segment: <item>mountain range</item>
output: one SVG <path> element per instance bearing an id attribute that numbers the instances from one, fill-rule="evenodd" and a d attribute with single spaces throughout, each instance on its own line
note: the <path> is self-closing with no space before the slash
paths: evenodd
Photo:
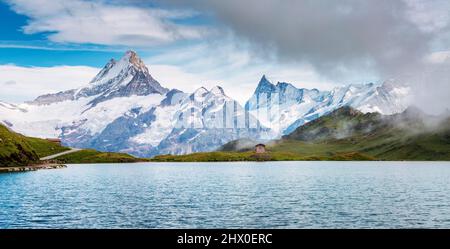
<path id="1" fill-rule="evenodd" d="M 279 82 L 275 85 L 270 82 L 264 75 L 260 81 L 254 93 L 246 104 L 246 108 L 250 113 L 258 116 L 263 125 L 270 127 L 276 130 L 277 134 L 285 135 L 290 133 L 298 127 L 341 107 L 346 106 L 350 106 L 363 112 L 376 112 L 387 115 L 401 112 L 406 109 L 411 101 L 410 96 L 410 88 L 392 81 L 387 81 L 380 85 L 372 83 L 359 85 L 353 84 L 342 87 L 337 87 L 330 91 L 321 91 L 314 89 L 297 88 L 289 83 Z"/>
<path id="2" fill-rule="evenodd" d="M 329 91 L 314 89 L 298 88 L 289 83 L 281 82 L 274 84 L 265 76 L 262 77 L 253 94 L 244 106 L 226 94 L 223 88 L 219 86 L 208 89 L 202 87 L 190 94 L 177 89 L 167 89 L 152 77 L 147 67 L 135 52 L 128 50 L 120 60 L 111 59 L 92 80 L 83 87 L 39 96 L 35 100 L 16 105 L 0 101 L 0 122 L 10 129 L 28 136 L 47 138 L 60 137 L 64 145 L 81 148 L 91 148 L 102 151 L 125 152 L 136 156 L 147 157 L 163 154 L 183 154 L 204 151 L 213 151 L 232 140 L 251 138 L 255 140 L 275 139 L 291 133 L 300 126 L 327 114 L 344 106 L 350 106 L 364 113 L 377 112 L 384 114 L 392 114 L 404 111 L 411 101 L 409 87 L 388 80 L 382 84 L 354 84 L 335 88 Z"/>

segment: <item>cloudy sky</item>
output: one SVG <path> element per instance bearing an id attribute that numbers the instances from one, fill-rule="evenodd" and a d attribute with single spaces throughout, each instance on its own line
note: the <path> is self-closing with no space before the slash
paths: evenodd
<path id="1" fill-rule="evenodd" d="M 450 70 L 450 2 L 446 0 L 284 0 L 211 0 L 207 1 L 189 0 L 122 1 L 118 0 L 0 0 L 0 16 L 2 24 L 0 28 L 0 101 L 19 102 L 32 99 L 40 94 L 65 90 L 85 85 L 110 58 L 119 58 L 127 49 L 133 49 L 143 58 L 153 76 L 164 86 L 190 92 L 201 86 L 209 88 L 215 85 L 223 85 L 227 94 L 242 102 L 249 98 L 262 75 L 266 74 L 272 80 L 290 82 L 299 87 L 326 89 L 350 83 L 379 83 L 391 78 L 413 85 L 427 102 L 434 101 L 433 105 L 448 106 Z"/>

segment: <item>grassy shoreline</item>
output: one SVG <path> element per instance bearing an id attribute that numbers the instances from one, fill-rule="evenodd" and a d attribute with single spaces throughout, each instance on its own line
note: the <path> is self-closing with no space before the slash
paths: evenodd
<path id="1" fill-rule="evenodd" d="M 66 164 L 82 164 L 103 163 L 123 163 L 144 162 L 148 162 L 150 159 L 142 158 L 138 158 L 125 153 L 102 152 L 91 149 L 85 149 L 72 153 L 60 156 L 50 161 L 54 162 Z"/>
<path id="2" fill-rule="evenodd" d="M 8 173 L 21 172 L 34 171 L 44 169 L 53 169 L 66 168 L 67 166 L 63 164 L 56 164 L 42 163 L 44 164 L 40 164 L 25 166 L 20 166 L 4 167 L 0 167 L 0 173 Z"/>
<path id="3" fill-rule="evenodd" d="M 150 159 L 151 162 L 223 162 L 256 161 L 376 161 L 376 158 L 357 152 L 349 152 L 335 153 L 331 155 L 315 155 L 307 156 L 289 152 L 270 152 L 261 154 L 257 154 L 253 152 L 213 152 L 195 153 L 184 155 L 162 155 L 156 156 Z"/>

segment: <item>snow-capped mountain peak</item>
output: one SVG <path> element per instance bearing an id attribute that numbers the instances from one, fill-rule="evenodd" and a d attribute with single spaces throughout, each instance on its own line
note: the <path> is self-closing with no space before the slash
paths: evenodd
<path id="1" fill-rule="evenodd" d="M 213 94 L 218 95 L 225 95 L 224 89 L 223 88 L 219 86 L 216 86 L 214 87 L 209 91 Z"/>
<path id="2" fill-rule="evenodd" d="M 259 82 L 257 87 L 255 91 L 255 94 L 261 93 L 265 92 L 266 93 L 275 91 L 276 87 L 276 86 L 269 81 L 266 76 L 267 75 L 263 75 Z"/>
<path id="3" fill-rule="evenodd" d="M 199 101 L 203 100 L 203 98 L 210 92 L 204 87 L 200 87 L 191 94 L 191 99 L 194 100 Z"/>
<path id="4" fill-rule="evenodd" d="M 223 88 L 219 86 L 214 86 L 216 87 L 211 88 L 211 90 L 207 90 L 205 87 L 201 87 L 196 90 L 191 94 L 189 98 L 185 100 L 185 102 L 192 101 L 193 101 L 199 104 L 206 104 L 210 105 L 223 104 L 223 101 L 228 101 L 232 100 L 232 99 L 225 95 Z"/>
<path id="5" fill-rule="evenodd" d="M 103 78 L 105 78 L 106 74 L 108 74 L 110 71 L 117 63 L 112 57 L 110 60 L 102 69 L 90 82 L 92 84 L 99 82 Z"/>
<path id="6" fill-rule="evenodd" d="M 130 50 L 126 52 L 124 58 L 127 58 L 131 66 L 140 71 L 147 72 L 148 74 L 148 69 L 144 63 L 135 51 Z"/>
<path id="7" fill-rule="evenodd" d="M 106 83 L 112 79 L 120 77 L 122 75 L 126 76 L 126 75 L 130 74 L 130 69 L 137 72 L 141 72 L 149 75 L 148 69 L 143 62 L 136 52 L 129 50 L 121 58 L 121 59 L 117 61 L 112 58 L 94 78 L 89 84 L 100 85 Z M 131 72 L 132 74 L 136 72 Z"/>
<path id="8" fill-rule="evenodd" d="M 117 88 L 121 86 L 125 86 L 132 82 L 141 87 L 150 86 L 154 89 L 151 89 L 162 94 L 168 91 L 161 86 L 150 74 L 148 69 L 140 58 L 136 52 L 130 50 L 125 53 L 120 60 L 116 61 L 112 58 L 105 66 L 90 83 L 91 84 L 90 88 L 95 88 L 95 86 L 99 86 L 104 85 L 100 88 Z"/>
<path id="9" fill-rule="evenodd" d="M 148 69 L 135 51 L 128 51 L 118 60 L 111 59 L 90 82 L 86 86 L 62 92 L 43 95 L 28 103 L 38 105 L 45 105 L 68 100 L 75 100 L 80 98 L 95 97 L 88 103 L 91 107 L 96 105 L 101 102 L 117 97 L 126 97 L 134 95 L 139 96 L 144 96 L 152 94 L 158 94 L 163 95 L 169 91 L 169 89 L 162 87 L 159 82 L 154 79 L 150 74 Z"/>
<path id="10" fill-rule="evenodd" d="M 169 90 L 161 86 L 150 74 L 148 69 L 138 55 L 133 51 L 128 51 L 117 62 L 113 59 L 108 62 L 87 87 L 82 88 L 77 91 L 75 98 L 97 96 L 89 104 L 94 106 L 103 101 L 116 97 L 126 97 L 134 95 L 143 96 L 156 93 L 162 95 L 168 92 Z"/>
<path id="11" fill-rule="evenodd" d="M 292 85 L 292 84 L 284 82 L 278 82 L 276 85 L 277 88 L 282 89 L 295 89 L 297 88 Z"/>

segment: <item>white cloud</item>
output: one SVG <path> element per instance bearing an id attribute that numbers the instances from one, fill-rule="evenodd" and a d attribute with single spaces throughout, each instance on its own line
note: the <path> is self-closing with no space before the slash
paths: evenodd
<path id="1" fill-rule="evenodd" d="M 450 60 L 450 51 L 438 51 L 440 52 L 435 52 L 430 54 L 426 59 L 426 61 L 433 64 L 437 64 L 444 63 L 449 60 Z"/>
<path id="2" fill-rule="evenodd" d="M 63 43 L 65 44 L 59 43 L 50 42 L 32 41 L 16 41 L 0 40 L 0 48 L 13 49 L 27 49 L 32 50 L 55 51 L 86 51 L 109 52 L 122 52 L 124 51 L 123 47 L 106 46 L 102 46 L 71 44 Z"/>
<path id="3" fill-rule="evenodd" d="M 171 89 L 174 88 L 188 92 L 191 92 L 197 88 L 201 87 L 201 83 L 207 80 L 200 75 L 198 75 L 184 71 L 183 69 L 177 66 L 161 64 L 159 65 L 152 65 L 148 68 L 153 77 L 159 81 L 163 86 Z"/>
<path id="4" fill-rule="evenodd" d="M 85 85 L 97 74 L 100 69 L 86 66 L 66 66 L 44 67 L 24 67 L 12 65 L 0 65 L 0 76 L 1 74 L 0 85 L 1 89 L 0 96 L 0 100 L 17 103 L 22 101 L 31 100 L 39 95 L 72 89 Z M 14 85 L 10 83 L 14 81 Z"/>
<path id="5" fill-rule="evenodd" d="M 147 46 L 172 42 L 181 39 L 195 39 L 201 37 L 208 31 L 203 27 L 175 24 L 172 19 L 181 19 L 195 15 L 194 12 L 182 10 L 167 10 L 152 8 L 140 8 L 131 6 L 108 4 L 104 1 L 97 1 L 73 0 L 69 1 L 59 0 L 8 0 L 13 10 L 30 18 L 28 24 L 23 27 L 23 33 L 30 34 L 45 32 L 52 32 L 48 37 L 50 41 L 59 42 L 86 43 L 109 45 L 142 46 Z"/>

